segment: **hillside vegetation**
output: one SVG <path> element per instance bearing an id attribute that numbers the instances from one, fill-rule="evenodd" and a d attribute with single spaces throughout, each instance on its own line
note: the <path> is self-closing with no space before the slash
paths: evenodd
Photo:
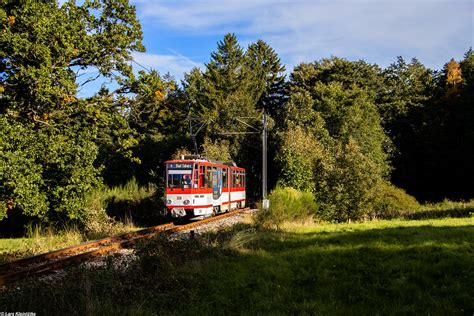
<path id="1" fill-rule="evenodd" d="M 243 48 L 234 33 L 225 34 L 202 69 L 195 68 L 185 74 L 181 83 L 156 71 L 133 71 L 133 52 L 144 52 L 141 27 L 135 8 L 126 1 L 99 0 L 79 2 L 1 1 L 0 20 L 2 30 L 0 62 L 0 237 L 25 235 L 27 226 L 73 226 L 83 231 L 91 230 L 98 216 L 88 204 L 93 193 L 124 185 L 134 178 L 138 187 L 153 188 L 154 198 L 143 196 L 143 206 L 160 199 L 163 193 L 163 162 L 175 154 L 195 151 L 187 118 L 191 117 L 203 124 L 196 138 L 199 153 L 214 159 L 233 160 L 247 169 L 247 195 L 250 202 L 259 202 L 261 180 L 260 135 L 248 133 L 260 129 L 262 112 L 269 115 L 269 188 L 292 188 L 299 191 L 306 200 L 312 194 L 319 219 L 338 222 L 389 217 L 415 207 L 418 202 L 438 202 L 445 199 L 468 200 L 474 196 L 473 132 L 474 53 L 469 49 L 462 60 L 449 60 L 441 70 L 429 69 L 416 59 L 407 61 L 400 57 L 386 68 L 362 60 L 352 61 L 337 57 L 303 62 L 287 72 L 276 51 L 266 41 L 258 40 Z M 78 96 L 84 84 L 105 78 L 114 82 L 113 88 L 102 88 L 86 99 Z M 114 214 L 127 203 L 116 200 L 118 205 L 103 221 L 123 221 L 125 216 Z M 89 70 L 97 71 L 100 76 L 89 76 Z M 144 218 L 130 213 L 129 218 Z"/>

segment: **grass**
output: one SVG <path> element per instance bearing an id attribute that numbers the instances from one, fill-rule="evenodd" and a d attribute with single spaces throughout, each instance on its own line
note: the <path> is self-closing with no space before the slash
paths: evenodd
<path id="1" fill-rule="evenodd" d="M 133 177 L 130 181 L 123 185 L 110 188 L 106 187 L 95 190 L 87 197 L 87 210 L 88 218 L 83 229 L 79 229 L 75 227 L 63 227 L 61 228 L 37 226 L 28 228 L 24 238 L 0 238 L 0 262 L 9 261 L 77 244 L 89 240 L 97 239 L 109 236 L 139 229 L 132 219 L 134 206 L 151 199 L 156 192 L 156 188 L 151 185 L 141 187 Z M 108 212 L 112 208 L 116 212 Z"/>
<path id="2" fill-rule="evenodd" d="M 247 225 L 241 225 L 231 230 L 202 237 L 196 240 L 180 240 L 168 241 L 160 238 L 138 248 L 139 259 L 127 270 L 115 270 L 112 263 L 104 268 L 91 270 L 75 269 L 65 279 L 55 283 L 41 282 L 23 284 L 0 297 L 0 305 L 6 310 L 27 310 L 45 314 L 137 314 L 141 315 L 182 314 L 194 315 L 261 314 L 328 314 L 332 315 L 375 314 L 471 315 L 474 311 L 474 217 L 420 220 L 386 220 L 347 224 L 282 225 L 279 230 L 260 229 Z"/>
<path id="3" fill-rule="evenodd" d="M 405 210 L 397 212 L 396 217 L 400 218 L 409 219 L 417 219 L 440 218 L 444 218 L 449 217 L 453 218 L 468 217 L 474 214 L 474 199 L 468 201 L 462 201 L 454 202 L 456 201 L 445 200 L 441 202 L 435 203 L 428 203 L 421 205 L 418 209 L 412 210 Z"/>
<path id="4" fill-rule="evenodd" d="M 81 243 L 88 238 L 76 228 L 64 228 L 60 230 L 49 228 L 45 228 L 38 226 L 34 227 L 29 227 L 25 238 L 14 238 L 0 239 L 0 262 L 9 261 L 37 254 L 46 252 L 65 247 Z"/>
<path id="5" fill-rule="evenodd" d="M 89 238 L 95 239 L 136 229 L 136 226 L 149 226 L 158 224 L 160 220 L 159 216 L 160 200 L 155 200 L 156 192 L 156 187 L 150 184 L 145 186 L 140 186 L 135 178 L 133 178 L 125 184 L 120 186 L 102 188 L 94 191 L 87 198 L 87 208 L 88 218 L 86 222 L 85 230 Z"/>

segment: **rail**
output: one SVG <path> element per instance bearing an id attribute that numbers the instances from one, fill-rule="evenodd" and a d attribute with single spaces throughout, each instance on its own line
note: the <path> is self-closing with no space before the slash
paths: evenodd
<path id="1" fill-rule="evenodd" d="M 177 225 L 173 223 L 169 223 L 151 227 L 136 231 L 92 241 L 85 242 L 81 244 L 13 261 L 0 264 L 0 287 L 28 277 L 33 275 L 37 276 L 49 273 L 55 270 L 63 268 L 73 263 L 83 262 L 89 259 L 125 248 L 129 247 L 137 242 L 154 236 L 160 233 L 165 233 L 170 234 L 191 229 L 212 222 L 218 221 L 224 218 L 233 216 L 244 211 L 249 210 L 249 208 L 243 208 L 219 215 L 190 223 L 189 224 Z"/>

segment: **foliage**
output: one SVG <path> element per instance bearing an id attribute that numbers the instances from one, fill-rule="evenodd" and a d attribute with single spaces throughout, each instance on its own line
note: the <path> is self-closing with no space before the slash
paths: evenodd
<path id="1" fill-rule="evenodd" d="M 403 214 L 411 213 L 417 211 L 421 209 L 421 206 L 416 199 L 408 194 L 402 189 L 395 186 L 390 183 L 386 182 L 382 182 L 377 188 L 377 200 L 373 211 L 371 216 L 375 218 L 381 217 L 382 218 L 395 218 L 399 217 Z"/>
<path id="2" fill-rule="evenodd" d="M 275 225 L 278 226 L 285 221 L 292 221 L 300 219 L 311 218 L 317 213 L 318 207 L 314 199 L 314 195 L 309 192 L 304 192 L 288 187 L 285 188 L 277 186 L 271 193 L 269 196 L 270 204 L 270 208 L 267 210 L 261 210 L 257 216 L 257 221 L 265 226 L 271 226 Z"/>
<path id="3" fill-rule="evenodd" d="M 399 115 L 395 121 L 389 125 L 394 136 L 394 142 L 400 152 L 394 160 L 395 170 L 392 181 L 398 186 L 402 187 L 422 201 L 439 201 L 445 198 L 458 199 L 466 199 L 472 197 L 474 167 L 471 162 L 474 158 L 474 152 L 471 144 L 474 140 L 471 126 L 474 119 L 474 109 L 471 105 L 474 84 L 472 78 L 474 57 L 471 50 L 466 53 L 463 60 L 459 62 L 452 61 L 445 65 L 442 71 L 434 73 L 430 79 L 424 70 L 425 75 L 420 76 L 420 71 L 425 67 L 419 66 L 417 71 L 410 72 L 412 81 L 404 80 L 405 89 L 414 93 L 402 95 L 401 102 L 409 102 L 418 99 L 405 114 Z"/>
<path id="4" fill-rule="evenodd" d="M 317 162 L 323 160 L 326 154 L 325 150 L 321 144 L 311 135 L 306 133 L 301 127 L 297 126 L 290 131 L 285 131 L 281 137 L 281 149 L 275 159 L 279 162 L 281 173 L 279 177 L 279 182 L 282 186 L 294 188 L 294 189 L 309 192 L 314 192 L 315 186 L 315 166 Z"/>
<path id="5" fill-rule="evenodd" d="M 125 157 L 131 158 L 129 149 L 135 140 L 127 136 L 123 117 L 111 104 L 112 98 L 105 90 L 89 100 L 78 100 L 76 95 L 79 88 L 78 77 L 85 75 L 92 67 L 102 77 L 123 78 L 132 75 L 130 62 L 132 51 L 143 51 L 141 29 L 135 15 L 135 8 L 126 1 L 105 0 L 101 1 L 84 1 L 80 4 L 70 1 L 60 5 L 56 1 L 30 2 L 1 1 L 0 16 L 2 27 L 0 62 L 0 79 L 1 93 L 0 102 L 2 146 L 2 167 L 5 171 L 5 179 L 0 179 L 2 206 L 0 210 L 0 218 L 5 216 L 5 200 L 8 208 L 34 219 L 53 222 L 75 221 L 80 223 L 85 220 L 85 196 L 100 184 L 100 163 L 96 161 L 104 130 L 111 129 Z M 84 84 L 96 78 L 81 80 Z M 13 126 L 16 130 L 15 134 L 11 132 Z"/>
<path id="6" fill-rule="evenodd" d="M 364 154 L 358 144 L 350 138 L 347 144 L 335 147 L 329 164 L 320 164 L 315 168 L 316 184 L 315 192 L 316 200 L 320 206 L 320 210 L 317 214 L 324 220 L 341 222 L 360 219 L 367 216 L 376 206 L 376 189 L 382 180 L 381 176 L 382 172 L 379 165 Z"/>
<path id="7" fill-rule="evenodd" d="M 285 77 L 285 68 L 281 63 L 280 59 L 275 51 L 267 43 L 262 40 L 256 42 L 249 45 L 245 55 L 247 62 L 247 66 L 252 72 L 255 88 L 255 98 L 257 101 L 256 107 L 260 109 L 264 109 L 269 115 L 275 119 L 280 118 L 283 106 L 287 99 Z"/>
<path id="8" fill-rule="evenodd" d="M 368 84 L 367 79 L 375 87 L 379 87 L 379 74 L 376 68 L 361 62 L 350 62 L 335 58 L 308 65 L 304 64 L 297 66 L 291 76 L 290 88 L 291 94 L 285 112 L 285 129 L 281 134 L 281 147 L 277 158 L 280 162 L 282 173 L 281 184 L 313 192 L 320 207 L 319 216 L 325 220 L 342 221 L 359 219 L 366 216 L 374 210 L 376 197 L 374 190 L 389 173 L 388 153 L 389 141 L 382 128 L 380 116 L 374 102 L 376 94 L 361 85 Z M 366 74 L 367 78 L 347 76 L 357 70 Z"/>
<path id="9" fill-rule="evenodd" d="M 312 92 L 315 87 L 318 83 L 325 85 L 336 82 L 340 84 L 344 90 L 356 87 L 365 91 L 369 97 L 370 102 L 375 102 L 381 92 L 382 84 L 381 70 L 378 66 L 369 64 L 364 61 L 349 61 L 342 58 L 332 57 L 309 63 L 303 63 L 296 66 L 290 76 L 291 92 L 306 91 Z M 312 95 L 313 99 L 316 96 Z"/>
<path id="10" fill-rule="evenodd" d="M 30 1 L 18 2 L 2 1 L 0 9 L 3 33 L 0 38 L 2 71 L 0 77 L 0 82 L 4 90 L 0 105 L 2 112 L 10 111 L 18 112 L 22 119 L 28 118 L 40 122 L 58 121 L 76 101 L 78 71 L 91 67 L 96 68 L 100 75 L 108 77 L 118 74 L 128 76 L 131 72 L 131 67 L 128 63 L 131 58 L 131 51 L 143 51 L 141 29 L 135 15 L 135 9 L 126 1 L 104 0 L 102 1 L 85 1 L 79 6 L 73 1 L 67 2 L 60 7 L 56 1 Z M 14 19 L 6 19 L 7 16 Z"/>
<path id="11" fill-rule="evenodd" d="M 84 131 L 77 127 L 66 131 L 60 131 L 50 128 L 33 130 L 31 125 L 24 125 L 20 123 L 10 122 L 2 117 L 0 129 L 2 149 L 0 167 L 3 171 L 1 185 L 2 190 L 1 197 L 4 206 L 10 209 L 14 208 L 25 215 L 47 221 L 84 220 L 84 196 L 100 183 L 98 176 L 98 169 L 93 165 L 97 154 L 97 148 L 93 142 L 94 134 L 90 131 Z"/>
<path id="12" fill-rule="evenodd" d="M 211 54 L 211 59 L 203 71 L 196 68 L 186 74 L 183 83 L 184 99 L 190 106 L 190 116 L 201 118 L 202 129 L 197 138 L 198 144 L 204 144 L 205 139 L 209 139 L 208 143 L 222 143 L 228 150 L 231 159 L 248 170 L 248 197 L 254 199 L 260 196 L 261 168 L 261 159 L 255 159 L 255 151 L 261 148 L 260 132 L 261 128 L 261 113 L 263 109 L 273 117 L 269 119 L 270 130 L 275 121 L 282 122 L 282 114 L 284 103 L 287 99 L 284 67 L 275 51 L 266 43 L 260 40 L 249 45 L 245 51 L 239 44 L 234 34 L 226 34 L 222 41 L 218 42 L 216 51 Z M 275 142 L 270 141 L 270 156 L 276 152 Z M 276 173 L 269 172 L 271 182 L 276 183 Z"/>
<path id="13" fill-rule="evenodd" d="M 229 144 L 229 143 L 224 141 L 220 142 L 215 141 L 213 142 L 208 138 L 206 138 L 202 146 L 202 155 L 206 158 L 224 162 L 228 162 L 232 161 L 230 153 Z"/>
<path id="14" fill-rule="evenodd" d="M 139 212 L 138 207 L 141 203 L 154 199 L 157 193 L 157 189 L 155 185 L 140 186 L 136 179 L 132 177 L 126 184 L 112 187 L 101 187 L 91 192 L 86 198 L 86 205 L 87 217 L 85 221 L 85 231 L 88 237 L 93 238 L 101 238 L 106 236 L 136 229 L 135 224 L 139 223 L 140 217 L 144 214 L 136 214 Z M 127 206 L 126 210 L 121 209 L 117 210 L 122 205 Z M 149 221 L 145 225 L 149 226 L 153 223 Z M 149 214 L 147 218 L 152 218 L 153 214 Z M 154 215 L 158 215 L 158 211 L 156 210 Z M 150 213 L 149 208 L 146 212 Z M 124 213 L 119 214 L 120 210 Z"/>
<path id="15" fill-rule="evenodd" d="M 375 68 L 360 62 L 351 62 L 335 58 L 330 60 L 323 60 L 313 65 L 302 64 L 293 71 L 290 84 L 291 92 L 290 102 L 286 110 L 286 119 L 313 131 L 317 138 L 326 142 L 327 134 L 334 140 L 332 145 L 336 143 L 347 143 L 349 138 L 356 140 L 365 155 L 369 157 L 383 169 L 383 173 L 387 174 L 389 170 L 387 159 L 387 150 L 389 150 L 389 141 L 382 128 L 380 116 L 374 102 L 373 92 L 366 88 L 371 85 L 365 81 L 372 77 L 372 85 L 379 86 L 379 75 Z M 367 78 L 350 77 L 348 73 L 357 72 L 366 73 Z M 327 77 L 322 76 L 327 73 Z M 366 86 L 362 86 L 365 82 Z"/>
<path id="16" fill-rule="evenodd" d="M 12 122 L 3 117 L 0 117 L 0 221 L 8 216 L 8 212 L 14 209 L 21 209 L 27 216 L 35 216 L 41 218 L 45 218 L 48 208 L 48 203 L 46 195 L 42 190 L 44 183 L 42 176 L 43 167 L 37 163 L 38 150 L 37 143 L 37 139 L 31 129 L 18 123 Z"/>
<path id="17" fill-rule="evenodd" d="M 163 133 L 175 131 L 177 125 L 184 121 L 187 112 L 185 107 L 181 103 L 181 108 L 174 105 L 172 101 L 176 98 L 177 89 L 175 81 L 167 76 L 162 78 L 156 70 L 152 70 L 147 73 L 141 70 L 138 74 L 138 77 L 132 76 L 121 81 L 121 88 L 116 92 L 120 94 L 118 101 L 120 108 L 125 109 L 129 112 L 128 120 L 132 128 L 141 134 L 150 132 L 153 130 L 159 131 Z M 126 97 L 131 94 L 133 97 Z"/>
<path id="18" fill-rule="evenodd" d="M 187 115 L 187 107 L 182 97 L 182 91 L 176 88 L 176 82 L 168 76 L 160 76 L 157 71 L 153 70 L 148 73 L 140 71 L 137 76 L 133 75 L 120 81 L 121 87 L 112 93 L 104 93 L 112 113 L 107 113 L 108 118 L 108 124 L 101 124 L 99 144 L 101 150 L 98 161 L 106 167 L 103 173 L 106 182 L 110 185 L 120 185 L 135 176 L 142 185 L 152 181 L 161 182 L 162 174 L 156 172 L 164 161 L 170 158 L 176 148 L 170 150 L 170 146 L 183 147 L 186 139 L 186 132 L 188 128 Z"/>

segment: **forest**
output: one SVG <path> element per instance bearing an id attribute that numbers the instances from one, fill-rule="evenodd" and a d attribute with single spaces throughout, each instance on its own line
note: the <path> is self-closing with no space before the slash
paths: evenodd
<path id="1" fill-rule="evenodd" d="M 391 217 L 395 212 L 419 209 L 422 203 L 432 203 L 445 200 L 466 201 L 474 197 L 474 54 L 468 46 L 462 60 L 447 60 L 443 69 L 429 69 L 416 59 L 406 60 L 400 57 L 386 68 L 363 60 L 352 61 L 334 56 L 302 63 L 291 69 L 286 69 L 275 50 L 262 39 L 243 47 L 234 34 L 225 34 L 203 68 L 194 68 L 179 82 L 170 76 L 156 71 L 134 70 L 132 52 L 145 52 L 141 27 L 134 8 L 125 1 L 99 1 L 67 2 L 61 5 L 54 1 L 0 1 L 0 234 L 4 237 L 23 234 L 27 225 L 40 224 L 48 226 L 73 225 L 86 229 L 95 221 L 110 221 L 110 208 L 94 206 L 93 197 L 131 182 L 138 188 L 146 188 L 149 209 L 158 210 L 162 205 L 164 161 L 180 154 L 195 152 L 189 125 L 198 123 L 202 129 L 196 136 L 199 154 L 220 161 L 232 160 L 247 169 L 248 197 L 254 204 L 261 200 L 261 134 L 248 133 L 262 128 L 262 113 L 269 115 L 269 189 L 276 194 L 298 196 L 306 211 L 327 222 L 342 222 Z M 102 78 L 116 81 L 117 89 L 103 87 L 92 96 L 80 99 L 78 93 L 88 81 Z M 89 69 L 98 70 L 99 76 L 85 80 Z M 282 219 L 289 210 L 280 210 Z"/>

